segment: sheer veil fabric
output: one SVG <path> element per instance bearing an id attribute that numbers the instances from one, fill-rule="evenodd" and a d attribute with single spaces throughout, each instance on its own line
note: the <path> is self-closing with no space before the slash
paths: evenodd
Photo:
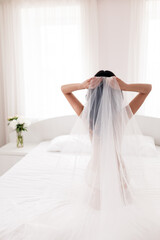
<path id="1" fill-rule="evenodd" d="M 88 90 L 86 98 L 86 103 L 82 112 L 70 134 L 75 134 L 84 140 L 90 143 L 91 152 L 88 162 L 86 161 L 83 168 L 79 168 L 79 163 L 83 157 L 83 152 L 76 156 L 69 177 L 64 180 L 65 191 L 59 193 L 59 199 L 56 204 L 54 199 L 50 198 L 49 192 L 50 186 L 46 192 L 46 199 L 48 199 L 48 208 L 28 221 L 20 224 L 18 228 L 21 233 L 21 239 L 12 233 L 10 239 L 40 240 L 44 239 L 65 240 L 147 240 L 156 240 L 160 239 L 160 212 L 159 208 L 160 192 L 160 183 L 154 172 L 155 167 L 150 168 L 150 162 L 154 157 L 154 162 L 160 161 L 158 153 L 152 156 L 150 151 L 144 155 L 140 152 L 139 147 L 143 140 L 143 137 L 136 123 L 130 108 L 126 103 L 124 95 L 120 89 L 115 77 L 108 78 L 102 78 L 95 87 L 91 84 Z M 130 144 L 134 151 L 126 155 Z M 65 152 L 67 144 L 64 149 Z"/>

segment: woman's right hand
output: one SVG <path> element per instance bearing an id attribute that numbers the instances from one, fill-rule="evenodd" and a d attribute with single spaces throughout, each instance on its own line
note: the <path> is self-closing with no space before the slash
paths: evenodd
<path id="1" fill-rule="evenodd" d="M 114 76 L 107 78 L 109 80 L 107 80 L 109 85 L 110 85 L 111 88 L 119 90 L 118 89 L 120 88 L 122 90 L 126 90 L 127 88 L 127 83 L 126 83 L 117 77 L 115 76 Z M 117 84 L 118 82 L 118 86 Z"/>
<path id="2" fill-rule="evenodd" d="M 116 78 L 116 79 L 118 83 L 121 90 L 127 90 L 127 83 L 126 83 L 117 77 Z"/>

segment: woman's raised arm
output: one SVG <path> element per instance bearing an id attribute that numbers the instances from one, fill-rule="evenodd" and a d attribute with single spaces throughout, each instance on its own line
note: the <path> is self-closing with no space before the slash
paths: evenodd
<path id="1" fill-rule="evenodd" d="M 128 84 L 124 82 L 120 79 L 116 77 L 116 78 L 121 90 L 126 91 L 138 92 L 138 94 L 129 104 L 131 109 L 134 115 L 136 113 L 145 100 L 148 95 L 152 89 L 152 85 L 150 84 L 140 84 L 142 83 L 138 84 L 137 83 L 133 84 Z"/>
<path id="2" fill-rule="evenodd" d="M 64 95 L 74 110 L 78 116 L 80 115 L 84 107 L 80 101 L 76 98 L 72 92 L 79 90 L 86 89 L 88 89 L 90 82 L 92 78 L 90 79 L 89 79 L 81 83 L 77 83 L 64 85 L 61 86 L 61 89 Z"/>

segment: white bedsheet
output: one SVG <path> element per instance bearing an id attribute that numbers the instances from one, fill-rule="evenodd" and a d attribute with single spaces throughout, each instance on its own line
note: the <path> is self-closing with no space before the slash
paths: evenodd
<path id="1" fill-rule="evenodd" d="M 14 232 L 12 231 L 25 222 L 33 219 L 31 218 L 50 209 L 47 207 L 58 208 L 65 204 L 64 197 L 68 192 L 70 185 L 73 181 L 71 173 L 74 167 L 76 173 L 74 181 L 79 182 L 83 176 L 86 167 L 89 160 L 89 155 L 77 155 L 47 152 L 46 150 L 50 142 L 46 141 L 41 143 L 13 167 L 0 178 L 0 240 L 9 240 L 9 231 Z M 157 178 L 158 176 L 157 182 L 160 183 L 160 161 L 149 158 L 147 160 L 144 158 L 140 161 L 150 168 L 152 166 L 154 174 L 156 169 Z M 141 173 L 136 171 L 135 165 L 137 164 L 134 159 L 130 158 L 134 165 L 136 180 L 138 175 L 136 175 Z M 14 239 L 20 239 L 19 237 Z M 134 174 L 134 172 L 130 174 Z"/>
<path id="2" fill-rule="evenodd" d="M 8 239 L 6 232 L 9 228 L 11 232 L 17 225 L 17 224 L 21 224 L 26 221 L 32 219 L 32 215 L 33 216 L 40 214 L 40 208 L 42 212 L 48 210 L 48 208 L 51 204 L 48 204 L 48 201 L 52 201 L 52 208 L 65 204 L 63 201 L 63 195 L 67 193 L 67 186 L 70 186 L 70 181 L 72 181 L 72 176 L 70 173 L 72 168 L 75 168 L 77 172 L 76 171 L 77 180 L 81 179 L 83 175 L 85 168 L 90 157 L 86 155 L 80 157 L 70 154 L 66 154 L 49 152 L 45 151 L 48 146 L 49 142 L 47 141 L 41 143 L 13 167 L 6 172 L 0 179 L 0 240 L 4 239 Z M 48 197 L 48 192 L 50 196 L 50 200 Z"/>

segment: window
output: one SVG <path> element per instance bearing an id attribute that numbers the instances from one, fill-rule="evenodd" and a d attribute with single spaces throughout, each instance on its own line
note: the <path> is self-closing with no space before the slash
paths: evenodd
<path id="1" fill-rule="evenodd" d="M 77 5 L 70 5 L 68 6 L 54 6 L 50 8 L 45 7 L 33 8 L 25 8 L 21 9 L 21 22 L 22 44 L 22 62 L 24 86 L 25 108 L 25 114 L 27 117 L 39 119 L 53 117 L 68 114 L 72 114 L 74 113 L 72 109 L 66 101 L 59 87 L 63 84 L 74 82 L 83 81 L 84 77 L 83 73 L 84 73 L 83 69 L 85 64 L 83 57 L 83 40 L 81 32 L 81 16 L 80 7 Z M 83 103 L 84 92 L 79 92 L 78 96 Z"/>

